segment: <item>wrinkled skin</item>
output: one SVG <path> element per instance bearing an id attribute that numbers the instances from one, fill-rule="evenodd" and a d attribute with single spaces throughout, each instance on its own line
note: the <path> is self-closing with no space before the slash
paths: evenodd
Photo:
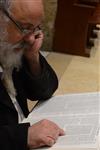
<path id="1" fill-rule="evenodd" d="M 53 146 L 53 144 L 55 144 L 59 136 L 63 136 L 64 135 L 64 131 L 60 128 L 54 123 L 51 121 L 47 120 L 43 119 L 45 120 L 42 120 L 39 122 L 35 124 L 31 127 L 29 127 L 29 130 L 28 135 L 29 133 L 28 140 L 28 144 L 30 148 L 37 148 L 41 146 L 46 146 L 44 145 L 49 146 Z"/>

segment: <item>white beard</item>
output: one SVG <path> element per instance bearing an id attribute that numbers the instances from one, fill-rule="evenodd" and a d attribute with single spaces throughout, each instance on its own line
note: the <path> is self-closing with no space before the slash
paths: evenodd
<path id="1" fill-rule="evenodd" d="M 19 52 L 15 52 L 13 48 L 12 49 L 12 45 L 6 42 L 7 43 L 1 42 L 0 45 L 0 62 L 3 69 L 3 73 L 2 78 L 3 83 L 6 88 L 8 93 L 15 97 L 17 93 L 16 94 L 16 89 L 15 89 L 12 77 L 12 73 L 14 68 L 17 68 L 19 71 L 19 69 L 21 66 L 21 60 L 23 53 L 23 52 L 21 49 Z"/>

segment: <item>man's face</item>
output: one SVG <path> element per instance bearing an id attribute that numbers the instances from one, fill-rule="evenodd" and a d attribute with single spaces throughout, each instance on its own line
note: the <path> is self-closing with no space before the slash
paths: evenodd
<path id="1" fill-rule="evenodd" d="M 30 29 L 34 26 L 35 27 L 41 24 L 43 14 L 43 10 L 42 1 L 40 0 L 24 0 L 18 1 L 20 0 L 14 0 L 14 1 L 12 0 L 11 15 L 16 22 L 23 28 L 26 29 Z M 8 27 L 8 33 L 9 33 L 8 36 L 8 41 L 13 42 L 11 43 L 16 43 L 16 42 L 21 40 L 23 37 L 23 35 L 18 29 L 15 25 L 15 24 L 10 21 Z M 11 34 L 12 33 L 13 31 L 13 34 Z"/>
<path id="2" fill-rule="evenodd" d="M 43 13 L 43 9 L 41 0 L 29 0 L 31 1 L 25 0 L 20 0 L 22 1 L 16 0 L 12 0 L 11 3 L 10 14 L 15 21 L 23 28 L 26 29 L 30 29 L 31 31 L 31 27 L 35 27 L 41 24 Z M 22 42 L 25 35 L 23 35 L 12 21 L 8 18 L 8 20 L 6 24 L 7 35 L 6 38 L 4 38 L 2 42 L 5 42 L 6 40 L 6 45 L 2 45 L 0 49 L 1 52 L 3 48 L 4 52 L 4 55 L 6 52 L 6 56 L 5 61 L 1 62 L 2 63 L 6 63 L 4 62 L 11 58 L 12 53 L 17 54 L 17 58 L 19 53 L 20 56 L 21 54 L 20 59 L 22 55 L 22 49 L 20 48 L 12 49 L 12 45 L 16 44 L 17 43 Z M 6 65 L 9 65 L 9 62 L 5 64 Z M 13 64 L 13 59 L 12 61 L 12 66 Z M 11 65 L 11 60 L 9 60 L 10 62 Z M 10 53 L 8 52 L 9 50 L 10 52 Z M 10 56 L 10 57 L 8 56 L 9 54 Z M 2 57 L 3 59 L 3 54 Z M 19 57 L 18 60 L 19 62 Z M 1 61 L 1 57 L 0 59 Z M 10 66 L 6 66 L 8 67 Z"/>

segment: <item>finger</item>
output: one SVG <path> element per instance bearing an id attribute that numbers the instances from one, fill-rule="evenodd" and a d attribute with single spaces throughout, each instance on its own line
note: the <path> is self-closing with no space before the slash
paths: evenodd
<path id="1" fill-rule="evenodd" d="M 40 38 L 43 39 L 44 37 L 44 36 L 43 32 L 39 31 L 38 31 L 34 34 L 35 38 L 36 39 Z"/>
<path id="2" fill-rule="evenodd" d="M 39 148 L 45 146 L 46 146 L 44 142 L 41 142 L 37 144 L 36 147 L 33 148 Z"/>
<path id="3" fill-rule="evenodd" d="M 57 137 L 47 136 L 48 137 L 55 141 L 57 140 Z"/>
<path id="4" fill-rule="evenodd" d="M 31 45 L 33 45 L 35 41 L 35 37 L 34 34 L 29 35 L 31 34 L 29 34 L 25 36 L 24 35 L 23 39 L 25 42 Z"/>
<path id="5" fill-rule="evenodd" d="M 57 130 L 52 130 L 49 134 L 48 132 L 48 136 L 46 136 L 51 138 L 56 142 L 59 136 L 59 130 L 55 129 Z"/>
<path id="6" fill-rule="evenodd" d="M 32 47 L 31 46 L 31 51 L 37 51 L 41 48 L 43 41 L 42 39 L 36 39 Z"/>
<path id="7" fill-rule="evenodd" d="M 65 135 L 65 131 L 62 129 L 60 129 L 59 132 L 59 136 L 64 136 Z"/>
<path id="8" fill-rule="evenodd" d="M 44 143 L 46 146 L 50 146 L 50 147 L 54 145 L 55 144 L 55 140 L 52 138 L 47 136 L 47 137 L 44 138 Z"/>
<path id="9" fill-rule="evenodd" d="M 58 136 L 62 136 L 65 135 L 65 131 L 62 129 L 56 124 L 55 125 L 56 132 L 58 129 Z"/>

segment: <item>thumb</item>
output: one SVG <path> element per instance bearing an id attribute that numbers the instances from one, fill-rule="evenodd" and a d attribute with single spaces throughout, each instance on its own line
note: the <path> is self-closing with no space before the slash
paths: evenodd
<path id="1" fill-rule="evenodd" d="M 59 134 L 59 136 L 64 136 L 65 135 L 65 131 L 62 129 L 60 129 Z"/>

